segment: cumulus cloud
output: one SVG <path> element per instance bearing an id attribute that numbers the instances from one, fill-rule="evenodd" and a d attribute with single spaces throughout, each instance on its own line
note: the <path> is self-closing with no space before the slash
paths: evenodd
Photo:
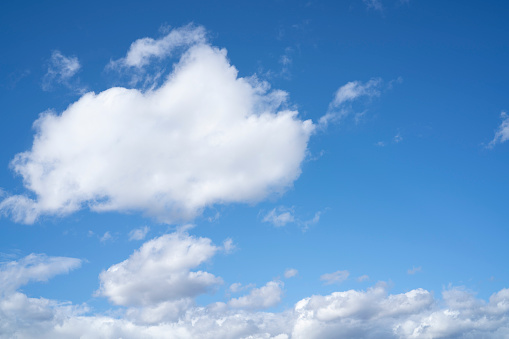
<path id="1" fill-rule="evenodd" d="M 184 233 L 178 233 L 167 234 L 149 241 L 144 244 L 127 259 L 120 263 L 112 266 L 107 270 L 100 273 L 100 287 L 97 294 L 106 297 L 114 304 L 125 306 L 154 306 L 164 302 L 170 302 L 193 297 L 208 291 L 212 287 L 222 283 L 222 279 L 217 277 L 210 273 L 199 270 L 191 271 L 212 257 L 220 249 L 211 243 L 209 238 L 196 238 Z"/>
<path id="2" fill-rule="evenodd" d="M 464 289 L 452 289 L 444 291 L 442 300 L 434 298 L 433 293 L 423 289 L 417 289 L 398 294 L 389 294 L 386 284 L 380 283 L 366 290 L 351 290 L 306 298 L 296 303 L 293 309 L 275 313 L 230 308 L 220 301 L 200 308 L 184 302 L 177 305 L 164 304 L 139 310 L 129 310 L 124 317 L 113 318 L 108 316 L 84 314 L 82 309 L 50 300 L 30 298 L 18 292 L 0 300 L 0 338 L 18 337 L 25 338 L 56 338 L 83 337 L 97 338 L 110 337 L 135 338 L 229 338 L 317 339 L 350 338 L 414 338 L 419 339 L 442 338 L 506 338 L 509 334 L 509 289 L 503 289 L 493 294 L 487 302 L 480 300 Z M 165 315 L 174 313 L 176 308 L 188 308 L 175 320 L 168 319 Z"/>
<path id="3" fill-rule="evenodd" d="M 331 273 L 323 274 L 320 278 L 326 285 L 338 283 L 340 283 L 346 280 L 349 276 L 349 272 L 346 270 L 342 271 L 338 271 Z"/>
<path id="4" fill-rule="evenodd" d="M 489 148 L 493 147 L 497 144 L 502 143 L 508 140 L 509 140 L 509 116 L 506 112 L 502 112 L 501 115 L 502 122 L 501 124 L 496 131 L 493 139 L 488 145 Z"/>
<path id="5" fill-rule="evenodd" d="M 231 299 L 228 303 L 229 306 L 234 308 L 253 309 L 262 309 L 271 307 L 277 305 L 281 301 L 283 290 L 282 291 L 283 283 L 280 281 L 269 281 L 265 286 L 258 288 L 253 288 L 250 293 L 244 296 L 237 298 Z"/>
<path id="6" fill-rule="evenodd" d="M 80 259 L 65 257 L 51 257 L 41 254 L 31 254 L 17 261 L 13 261 L 0 264 L 0 294 L 11 293 L 21 286 L 26 284 L 31 281 L 46 281 L 50 278 L 58 274 L 66 273 L 73 269 L 77 268 L 82 264 Z"/>
<path id="7" fill-rule="evenodd" d="M 301 121 L 295 111 L 283 109 L 287 96 L 284 91 L 270 90 L 269 85 L 254 78 L 239 78 L 237 70 L 228 61 L 225 50 L 201 43 L 197 43 L 187 49 L 163 85 L 156 89 L 145 91 L 115 87 L 98 94 L 87 93 L 60 114 L 50 111 L 43 113 L 34 124 L 36 132 L 31 150 L 17 154 L 11 163 L 12 170 L 23 178 L 23 182 L 33 198 L 26 195 L 9 196 L 0 203 L 0 211 L 11 216 L 17 222 L 32 223 L 41 215 L 65 215 L 86 207 L 96 211 L 116 211 L 137 210 L 168 223 L 192 219 L 205 208 L 214 204 L 256 202 L 272 194 L 280 194 L 293 184 L 301 172 L 301 166 L 314 125 L 310 120 Z M 143 54 L 142 60 L 158 54 Z M 132 65 L 143 64 L 141 60 Z"/>
<path id="8" fill-rule="evenodd" d="M 136 229 L 130 231 L 128 235 L 130 241 L 137 240 L 141 240 L 145 239 L 145 238 L 148 233 L 150 229 L 148 226 L 144 226 L 144 227 Z"/>
<path id="9" fill-rule="evenodd" d="M 55 82 L 69 86 L 69 80 L 80 70 L 81 66 L 77 57 L 73 56 L 68 57 L 63 55 L 60 51 L 56 50 L 57 51 L 53 51 L 49 64 L 47 72 L 43 79 L 43 90 L 50 90 Z"/>

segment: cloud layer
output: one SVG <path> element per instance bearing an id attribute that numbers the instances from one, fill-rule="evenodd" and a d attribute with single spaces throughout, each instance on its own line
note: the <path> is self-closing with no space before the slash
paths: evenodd
<path id="1" fill-rule="evenodd" d="M 162 87 L 144 92 L 135 89 L 111 88 L 98 94 L 87 93 L 60 114 L 49 111 L 42 114 L 34 124 L 36 132 L 31 150 L 17 154 L 11 165 L 16 174 L 20 175 L 26 188 L 34 195 L 35 199 L 24 195 L 10 196 L 0 203 L 0 210 L 19 222 L 32 223 L 42 214 L 64 215 L 86 207 L 96 211 L 115 211 L 138 210 L 167 223 L 191 219 L 200 213 L 205 207 L 215 204 L 259 201 L 271 194 L 280 193 L 292 185 L 300 174 L 300 166 L 305 156 L 309 138 L 314 129 L 313 122 L 299 120 L 296 111 L 281 109 L 288 95 L 282 91 L 271 91 L 268 85 L 253 78 L 238 78 L 236 69 L 228 62 L 225 51 L 200 42 L 202 38 L 192 39 L 195 44 L 185 52 Z M 173 46 L 189 40 L 182 31 L 174 31 L 161 41 L 144 40 L 133 45 L 125 60 L 133 60 L 132 65 L 143 65 L 145 60 L 167 53 Z"/>

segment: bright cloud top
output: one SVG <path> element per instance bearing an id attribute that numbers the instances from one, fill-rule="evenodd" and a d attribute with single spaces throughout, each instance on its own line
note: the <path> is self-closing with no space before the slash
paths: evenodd
<path id="1" fill-rule="evenodd" d="M 188 298 L 192 298 L 207 291 L 211 287 L 222 283 L 222 279 L 203 271 L 190 271 L 212 257 L 220 249 L 211 243 L 210 239 L 204 238 L 195 238 L 183 233 L 174 233 L 165 235 L 147 242 L 124 261 L 111 267 L 100 274 L 101 285 L 98 294 L 109 298 L 113 304 L 125 306 L 152 306 L 167 302 L 173 302 Z"/>
<path id="2" fill-rule="evenodd" d="M 25 187 L 36 195 L 35 200 L 23 195 L 9 197 L 0 203 L 0 209 L 18 222 L 32 223 L 42 214 L 65 215 L 87 206 L 96 211 L 138 210 L 167 223 L 191 219 L 208 206 L 221 203 L 256 202 L 271 194 L 280 193 L 293 184 L 301 172 L 300 166 L 305 156 L 309 138 L 314 129 L 313 122 L 299 120 L 296 111 L 281 109 L 288 95 L 282 91 L 270 91 L 268 85 L 253 78 L 238 78 L 236 68 L 230 65 L 224 50 L 200 43 L 188 48 L 166 81 L 160 88 L 144 92 L 134 89 L 112 88 L 98 94 L 87 93 L 61 113 L 44 112 L 34 124 L 36 132 L 31 150 L 17 154 L 11 164 L 14 171 L 22 177 Z"/>

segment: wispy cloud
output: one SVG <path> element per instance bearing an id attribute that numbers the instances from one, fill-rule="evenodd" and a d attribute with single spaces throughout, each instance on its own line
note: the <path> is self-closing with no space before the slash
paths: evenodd
<path id="1" fill-rule="evenodd" d="M 344 281 L 349 277 L 350 274 L 348 270 L 341 271 L 342 270 L 331 273 L 323 274 L 320 278 L 321 281 L 324 281 L 324 284 L 328 285 L 331 284 L 338 284 Z"/>
<path id="2" fill-rule="evenodd" d="M 297 276 L 298 272 L 298 270 L 297 269 L 289 268 L 290 269 L 286 269 L 284 273 L 284 277 L 287 278 L 291 278 Z"/>
<path id="3" fill-rule="evenodd" d="M 502 122 L 496 131 L 493 140 L 489 143 L 487 147 L 490 148 L 494 147 L 497 144 L 505 142 L 509 139 L 509 116 L 506 112 L 502 112 L 500 116 L 502 120 Z"/>
<path id="4" fill-rule="evenodd" d="M 81 66 L 80 62 L 76 56 L 67 56 L 63 55 L 60 51 L 56 50 L 52 54 L 51 59 L 50 59 L 47 72 L 43 79 L 42 88 L 47 91 L 52 89 L 55 83 L 65 85 L 69 87 L 75 87 L 76 84 L 71 84 L 70 81 L 73 76 L 80 70 Z"/>
<path id="5" fill-rule="evenodd" d="M 141 240 L 145 239 L 145 238 L 148 233 L 150 229 L 148 226 L 144 226 L 144 227 L 136 229 L 131 230 L 128 235 L 130 241 L 137 240 Z"/>
<path id="6" fill-rule="evenodd" d="M 409 275 L 413 275 L 421 271 L 422 269 L 422 267 L 420 266 L 418 267 L 412 267 L 412 269 L 408 269 L 407 272 Z"/>
<path id="7" fill-rule="evenodd" d="M 381 0 L 363 0 L 364 4 L 366 5 L 368 9 L 372 9 L 378 11 L 383 11 L 383 8 Z"/>

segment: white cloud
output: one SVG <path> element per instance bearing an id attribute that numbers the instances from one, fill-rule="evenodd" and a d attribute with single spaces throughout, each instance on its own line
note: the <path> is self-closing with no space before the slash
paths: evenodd
<path id="1" fill-rule="evenodd" d="M 50 278 L 58 274 L 67 273 L 71 270 L 77 268 L 81 265 L 81 260 L 67 257 L 51 257 L 41 254 L 31 254 L 21 259 L 5 263 L 0 263 L 0 295 L 12 292 L 21 286 L 26 284 L 31 281 L 46 281 Z"/>
<path id="2" fill-rule="evenodd" d="M 383 7 L 381 1 L 379 0 L 363 0 L 368 9 L 373 9 L 379 11 L 383 11 Z"/>
<path id="3" fill-rule="evenodd" d="M 100 289 L 96 294 L 107 297 L 113 304 L 125 306 L 155 306 L 165 302 L 173 302 L 187 298 L 191 298 L 206 292 L 212 287 L 222 283 L 222 279 L 203 271 L 190 271 L 212 257 L 220 249 L 211 243 L 210 239 L 204 238 L 196 238 L 183 233 L 178 233 L 167 234 L 149 241 L 144 244 L 127 259 L 120 263 L 112 266 L 100 274 Z"/>
<path id="4" fill-rule="evenodd" d="M 141 240 L 145 239 L 145 238 L 148 233 L 150 229 L 148 226 L 144 226 L 144 227 L 136 229 L 130 231 L 128 236 L 130 241 L 137 240 Z"/>
<path id="5" fill-rule="evenodd" d="M 225 253 L 229 254 L 233 252 L 236 248 L 236 246 L 231 238 L 228 238 L 223 241 L 223 248 L 225 252 Z"/>
<path id="6" fill-rule="evenodd" d="M 171 30 L 168 34 L 161 38 L 156 40 L 148 37 L 139 39 L 132 43 L 125 57 L 115 61 L 110 62 L 109 67 L 131 67 L 140 68 L 150 63 L 153 58 L 161 59 L 172 55 L 176 49 L 206 42 L 206 32 L 203 27 L 190 24 L 186 26 Z"/>
<path id="7" fill-rule="evenodd" d="M 420 288 L 398 294 L 389 294 L 386 283 L 379 283 L 366 290 L 352 290 L 336 292 L 326 295 L 316 295 L 300 300 L 293 309 L 277 313 L 261 312 L 254 309 L 275 306 L 281 299 L 283 283 L 274 280 L 259 288 L 253 288 L 248 295 L 231 300 L 228 304 L 217 302 L 204 307 L 196 307 L 192 297 L 173 298 L 155 298 L 163 302 L 150 303 L 140 307 L 131 307 L 115 318 L 91 313 L 86 307 L 42 298 L 30 298 L 15 289 L 30 281 L 44 281 L 57 274 L 65 273 L 79 266 L 80 261 L 76 259 L 32 254 L 20 260 L 3 263 L 0 272 L 0 338 L 56 338 L 83 337 L 95 338 L 110 337 L 135 338 L 278 338 L 306 339 L 361 338 L 414 338 L 419 339 L 442 338 L 507 338 L 509 334 L 509 289 L 503 289 L 493 294 L 488 302 L 476 298 L 474 294 L 462 288 L 453 288 L 443 291 L 441 299 L 436 299 L 431 292 Z M 148 281 L 145 289 L 124 290 L 126 298 L 137 298 L 136 293 L 167 293 L 161 282 L 168 276 L 166 272 L 194 267 L 216 251 L 209 239 L 195 238 L 182 234 L 172 234 L 150 241 L 123 263 L 109 269 L 118 273 L 128 267 Z M 234 286 L 230 290 L 243 290 L 242 286 Z M 129 276 L 138 284 L 141 278 Z M 130 300 L 135 304 L 140 304 L 135 300 Z"/>
<path id="8" fill-rule="evenodd" d="M 383 82 L 381 78 L 373 78 L 364 83 L 360 81 L 352 81 L 342 86 L 335 92 L 333 100 L 329 105 L 327 113 L 319 119 L 318 124 L 319 128 L 325 128 L 330 123 L 339 121 L 354 112 L 352 105 L 355 101 L 362 99 L 366 99 L 368 100 L 381 95 Z M 357 124 L 365 114 L 365 111 L 355 113 L 355 120 Z"/>
<path id="9" fill-rule="evenodd" d="M 101 236 L 99 240 L 104 243 L 105 242 L 106 242 L 113 239 L 113 238 L 110 232 L 108 231 L 106 231 L 102 237 Z"/>
<path id="10" fill-rule="evenodd" d="M 382 79 L 378 78 L 374 78 L 363 84 L 361 81 L 355 81 L 349 82 L 345 85 L 339 88 L 336 92 L 333 100 L 331 106 L 335 108 L 340 107 L 342 104 L 356 100 L 361 97 L 373 97 L 380 96 L 381 92 L 380 90 L 382 82 Z"/>
<path id="11" fill-rule="evenodd" d="M 487 146 L 491 148 L 497 144 L 502 143 L 508 140 L 509 140 L 509 116 L 506 112 L 502 112 L 501 115 L 501 119 L 503 120 L 501 124 L 498 128 L 493 139 Z"/>
<path id="12" fill-rule="evenodd" d="M 363 276 L 359 276 L 357 279 L 358 282 L 361 282 L 369 280 L 369 276 L 367 275 L 361 275 Z"/>
<path id="13" fill-rule="evenodd" d="M 252 78 L 238 78 L 236 69 L 229 64 L 225 51 L 205 44 L 196 44 L 186 51 L 162 87 L 144 92 L 135 89 L 111 88 L 98 94 L 87 93 L 60 114 L 48 111 L 42 114 L 34 124 L 36 131 L 32 149 L 16 155 L 10 166 L 20 175 L 26 188 L 35 196 L 34 200 L 22 195 L 9 196 L 0 203 L 0 210 L 19 222 L 32 223 L 41 215 L 65 215 L 86 207 L 96 211 L 117 211 L 138 210 L 167 223 L 192 219 L 205 208 L 214 204 L 256 202 L 270 195 L 283 193 L 299 177 L 309 138 L 315 128 L 312 122 L 299 120 L 297 112 L 279 108 L 285 103 L 287 95 L 284 91 L 270 91 L 268 84 Z"/>
<path id="14" fill-rule="evenodd" d="M 295 221 L 295 219 L 293 215 L 293 211 L 285 208 L 279 207 L 281 208 L 276 209 L 276 208 L 272 209 L 269 213 L 264 216 L 263 221 L 264 222 L 272 223 L 274 226 L 279 227 L 285 226 L 287 223 L 291 223 Z"/>
<path id="15" fill-rule="evenodd" d="M 395 135 L 393 139 L 395 143 L 398 143 L 402 141 L 403 139 L 400 133 L 396 134 L 398 135 Z"/>
<path id="16" fill-rule="evenodd" d="M 234 308 L 253 309 L 262 309 L 271 307 L 277 305 L 281 300 L 283 283 L 279 281 L 269 281 L 265 286 L 258 288 L 253 288 L 248 295 L 243 296 L 238 298 L 231 299 L 228 303 L 229 306 Z"/>
<path id="17" fill-rule="evenodd" d="M 63 55 L 60 51 L 56 50 L 57 51 L 53 51 L 50 61 L 47 72 L 43 79 L 43 90 L 50 90 L 54 82 L 62 84 L 69 85 L 69 80 L 80 70 L 81 66 L 77 57 L 73 56 L 67 57 Z"/>
<path id="18" fill-rule="evenodd" d="M 342 271 L 337 271 L 332 273 L 324 274 L 320 277 L 320 280 L 324 281 L 326 285 L 340 283 L 346 280 L 349 276 L 349 272 L 346 270 Z"/>
<path id="19" fill-rule="evenodd" d="M 297 269 L 289 268 L 290 269 L 286 269 L 284 273 L 284 277 L 286 278 L 290 278 L 294 277 L 298 274 L 298 270 Z"/>
<path id="20" fill-rule="evenodd" d="M 421 271 L 422 269 L 422 267 L 420 266 L 418 267 L 413 267 L 412 269 L 408 269 L 407 272 L 410 275 L 412 275 L 416 273 Z"/>
<path id="21" fill-rule="evenodd" d="M 49 300 L 30 298 L 21 293 L 14 293 L 0 300 L 0 338 L 63 338 L 78 337 L 101 338 L 107 337 L 138 338 L 227 338 L 328 339 L 339 338 L 412 338 L 419 339 L 442 338 L 506 338 L 509 334 L 509 289 L 503 289 L 491 296 L 488 302 L 477 299 L 470 293 L 462 289 L 444 290 L 442 300 L 435 299 L 432 293 L 423 289 L 417 289 L 399 294 L 388 294 L 386 284 L 380 283 L 364 291 L 351 290 L 324 295 L 315 295 L 297 302 L 293 309 L 277 313 L 232 309 L 220 302 L 203 307 L 196 307 L 183 301 L 177 304 L 165 303 L 156 306 L 127 311 L 125 316 L 116 318 L 99 315 L 85 315 L 83 309 Z M 172 319 L 168 315 L 179 313 L 178 319 Z"/>

